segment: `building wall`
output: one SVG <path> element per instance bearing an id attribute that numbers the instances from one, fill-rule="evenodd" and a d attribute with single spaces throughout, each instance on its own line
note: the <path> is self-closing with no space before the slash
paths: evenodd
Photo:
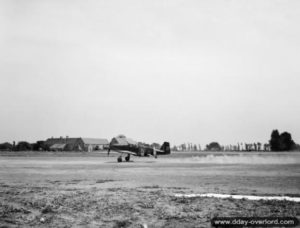
<path id="1" fill-rule="evenodd" d="M 77 138 L 74 142 L 73 140 L 69 142 L 68 143 L 68 138 L 66 141 L 67 145 L 67 149 L 65 150 L 72 151 L 84 151 L 84 148 L 85 146 L 83 142 L 79 137 L 78 140 Z"/>
<path id="2" fill-rule="evenodd" d="M 82 138 L 51 138 L 46 141 L 46 144 L 50 147 L 55 144 L 66 144 L 65 151 L 86 151 L 88 152 L 96 150 L 103 150 L 105 149 L 105 145 L 99 144 L 85 144 Z"/>
<path id="3" fill-rule="evenodd" d="M 98 150 L 104 150 L 104 145 L 96 144 L 85 144 L 84 146 L 84 150 L 88 152 L 90 152 Z"/>

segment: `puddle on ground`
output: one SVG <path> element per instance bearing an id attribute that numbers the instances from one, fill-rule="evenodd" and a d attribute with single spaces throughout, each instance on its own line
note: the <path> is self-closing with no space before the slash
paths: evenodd
<path id="1" fill-rule="evenodd" d="M 300 197 L 279 196 L 263 196 L 239 195 L 221 194 L 208 193 L 206 194 L 175 194 L 175 197 L 191 198 L 200 197 L 220 198 L 226 199 L 227 198 L 239 199 L 258 200 L 277 200 L 281 201 L 283 200 L 296 202 L 300 202 Z"/>

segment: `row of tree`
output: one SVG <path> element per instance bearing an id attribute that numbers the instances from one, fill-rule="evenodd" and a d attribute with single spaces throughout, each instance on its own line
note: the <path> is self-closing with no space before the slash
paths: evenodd
<path id="1" fill-rule="evenodd" d="M 221 145 L 217 142 L 212 142 L 207 145 L 204 149 L 204 151 L 297 151 L 295 150 L 300 151 L 300 145 L 296 144 L 293 140 L 291 134 L 287 132 L 283 132 L 281 135 L 278 130 L 273 130 L 271 134 L 271 138 L 268 143 L 263 144 L 259 142 L 255 143 L 239 143 L 235 145 L 227 145 L 223 146 Z M 190 143 L 185 143 L 178 146 L 173 146 L 173 151 L 202 151 L 200 145 L 198 145 Z"/>
<path id="2" fill-rule="evenodd" d="M 290 151 L 295 150 L 300 151 L 300 145 L 296 144 L 293 140 L 291 134 L 287 132 L 284 132 L 280 134 L 278 130 L 273 130 L 271 134 L 271 139 L 269 140 L 269 144 L 265 143 L 266 144 L 256 143 L 239 143 L 236 145 L 232 145 L 222 146 L 217 142 L 212 142 L 205 147 L 204 151 L 265 151 Z M 0 144 L 0 151 L 46 151 L 50 150 L 49 146 L 45 145 L 45 141 L 38 141 L 35 143 L 30 143 L 23 141 L 11 144 L 7 142 Z M 178 146 L 173 146 L 172 151 L 202 151 L 200 144 L 185 143 Z M 154 143 L 150 146 L 152 146 L 158 149 L 160 148 L 160 144 Z"/>
<path id="3" fill-rule="evenodd" d="M 206 145 L 206 147 L 202 150 L 200 145 L 192 144 L 193 143 L 182 144 L 178 146 L 173 146 L 172 149 L 174 151 L 269 151 L 271 146 L 267 143 L 263 144 L 259 142 L 255 143 L 239 143 L 235 145 L 221 145 L 217 142 L 211 142 L 210 144 Z"/>
<path id="4" fill-rule="evenodd" d="M 231 145 L 222 146 L 217 142 L 213 142 L 207 145 L 206 146 L 206 151 L 213 151 L 211 150 L 218 151 L 269 151 L 270 149 L 270 145 L 267 143 L 263 144 L 259 142 L 255 143 L 239 143 L 235 145 Z"/>
<path id="5" fill-rule="evenodd" d="M 13 142 L 13 144 L 7 142 L 0 144 L 0 151 L 39 151 L 46 150 L 46 151 L 50 149 L 46 144 L 45 146 L 45 141 L 38 141 L 35 143 L 31 143 L 24 141 L 22 141 L 17 143 Z"/>

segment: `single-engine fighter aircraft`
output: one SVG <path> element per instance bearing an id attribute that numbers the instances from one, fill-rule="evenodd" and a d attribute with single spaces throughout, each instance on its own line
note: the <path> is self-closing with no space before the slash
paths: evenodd
<path id="1" fill-rule="evenodd" d="M 110 151 L 115 151 L 121 154 L 118 158 L 117 160 L 118 162 L 122 162 L 122 155 L 126 153 L 125 160 L 127 163 L 130 159 L 130 155 L 137 156 L 143 156 L 147 157 L 152 156 L 156 158 L 157 158 L 157 155 L 167 155 L 171 153 L 170 149 L 170 145 L 169 142 L 164 142 L 160 149 L 155 148 L 142 143 L 139 143 L 131 139 L 124 136 L 124 135 L 120 135 L 118 136 L 113 138 L 110 143 L 108 149 L 108 157 L 110 153 Z"/>

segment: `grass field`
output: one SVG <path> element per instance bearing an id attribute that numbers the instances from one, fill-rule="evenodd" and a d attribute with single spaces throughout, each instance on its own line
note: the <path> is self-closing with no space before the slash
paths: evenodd
<path id="1" fill-rule="evenodd" d="M 300 218 L 300 203 L 285 201 L 258 201 L 194 197 L 190 198 L 175 197 L 175 194 L 206 193 L 240 194 L 245 195 L 286 195 L 296 197 L 300 197 L 300 153 L 294 153 L 248 153 L 240 154 L 230 153 L 225 156 L 221 153 L 174 153 L 169 156 L 162 156 L 157 159 L 141 157 L 134 157 L 133 162 L 125 163 L 116 163 L 117 154 L 113 154 L 109 157 L 104 153 L 61 153 L 5 152 L 0 155 L 0 226 L 15 227 L 39 227 L 43 226 L 52 227 L 169 227 L 209 227 L 211 218 L 218 216 L 295 216 Z"/>

